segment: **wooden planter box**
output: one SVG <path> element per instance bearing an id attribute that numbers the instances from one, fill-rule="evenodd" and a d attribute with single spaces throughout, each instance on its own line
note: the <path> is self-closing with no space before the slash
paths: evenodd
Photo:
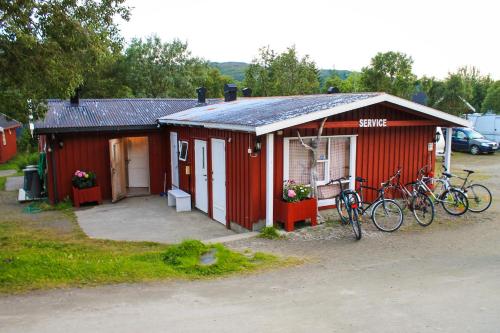
<path id="1" fill-rule="evenodd" d="M 274 216 L 274 220 L 280 222 L 284 223 L 285 229 L 288 232 L 294 230 L 294 226 L 295 222 L 304 220 L 309 219 L 311 220 L 311 225 L 313 226 L 317 225 L 317 202 L 316 198 L 312 198 L 304 200 L 297 202 L 286 202 L 279 199 L 275 199 L 274 204 L 275 212 Z"/>
<path id="2" fill-rule="evenodd" d="M 73 202 L 75 207 L 81 207 L 79 206 L 83 203 L 93 202 L 96 202 L 100 204 L 102 203 L 102 199 L 101 190 L 99 185 L 89 188 L 81 189 L 74 187 L 73 188 Z"/>

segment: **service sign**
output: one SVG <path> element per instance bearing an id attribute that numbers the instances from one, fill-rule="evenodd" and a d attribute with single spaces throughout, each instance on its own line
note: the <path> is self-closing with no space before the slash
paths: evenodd
<path id="1" fill-rule="evenodd" d="M 387 119 L 360 119 L 359 122 L 359 127 L 387 127 Z"/>

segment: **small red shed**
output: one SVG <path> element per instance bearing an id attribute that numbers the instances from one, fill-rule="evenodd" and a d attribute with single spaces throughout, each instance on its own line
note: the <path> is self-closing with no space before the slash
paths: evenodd
<path id="1" fill-rule="evenodd" d="M 10 118 L 4 114 L 0 113 L 0 163 L 5 163 L 16 155 L 17 151 L 16 129 L 22 125 L 19 122 Z"/>
<path id="2" fill-rule="evenodd" d="M 434 166 L 436 127 L 468 126 L 467 121 L 440 111 L 384 93 L 359 93 L 303 96 L 248 98 L 191 109 L 160 118 L 159 122 L 169 134 L 171 151 L 170 169 L 172 185 L 192 194 L 194 206 L 230 228 L 256 229 L 262 225 L 273 225 L 274 200 L 281 200 L 283 182 L 291 179 L 307 185 L 310 181 L 309 153 L 298 140 L 298 132 L 306 141 L 316 136 L 321 120 L 327 118 L 320 147 L 320 158 L 317 172 L 321 175 L 318 202 L 320 207 L 329 208 L 333 203 L 332 198 L 338 191 L 338 185 L 326 185 L 329 180 L 343 176 L 350 176 L 349 186 L 354 187 L 354 176 L 361 176 L 369 179 L 369 185 L 376 186 L 390 177 L 399 165 L 403 167 L 403 181 L 412 181 L 418 170 L 425 165 Z M 179 146 L 187 151 L 182 161 L 175 158 Z M 446 156 L 448 164 L 450 155 L 449 149 Z"/>
<path id="3" fill-rule="evenodd" d="M 62 100 L 49 100 L 47 112 L 44 119 L 35 124 L 35 134 L 41 138 L 41 150 L 47 152 L 47 191 L 51 202 L 57 202 L 72 196 L 71 178 L 76 170 L 95 171 L 103 199 L 115 201 L 127 196 L 161 193 L 164 189 L 166 179 L 167 165 L 170 160 L 168 154 L 168 132 L 158 126 L 156 120 L 160 117 L 195 107 L 200 103 L 195 99 L 76 99 L 71 102 Z M 208 105 L 220 100 L 207 100 Z"/>

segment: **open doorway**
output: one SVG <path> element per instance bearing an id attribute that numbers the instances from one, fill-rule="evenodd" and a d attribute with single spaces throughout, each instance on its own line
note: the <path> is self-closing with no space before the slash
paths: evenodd
<path id="1" fill-rule="evenodd" d="M 149 144 L 148 137 L 143 137 L 128 137 L 109 140 L 110 148 L 111 181 L 112 189 L 112 201 L 115 202 L 127 196 L 133 196 L 150 195 L 149 154 Z"/>

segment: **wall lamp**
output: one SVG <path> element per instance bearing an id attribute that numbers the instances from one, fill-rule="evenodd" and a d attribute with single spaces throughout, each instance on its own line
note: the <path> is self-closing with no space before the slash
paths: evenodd
<path id="1" fill-rule="evenodd" d="M 436 132 L 434 142 L 435 143 L 439 142 L 439 141 L 441 137 L 441 133 L 437 131 Z"/>
<path id="2" fill-rule="evenodd" d="M 260 137 L 257 137 L 255 143 L 253 150 L 254 153 L 259 153 L 261 150 L 261 146 Z"/>

